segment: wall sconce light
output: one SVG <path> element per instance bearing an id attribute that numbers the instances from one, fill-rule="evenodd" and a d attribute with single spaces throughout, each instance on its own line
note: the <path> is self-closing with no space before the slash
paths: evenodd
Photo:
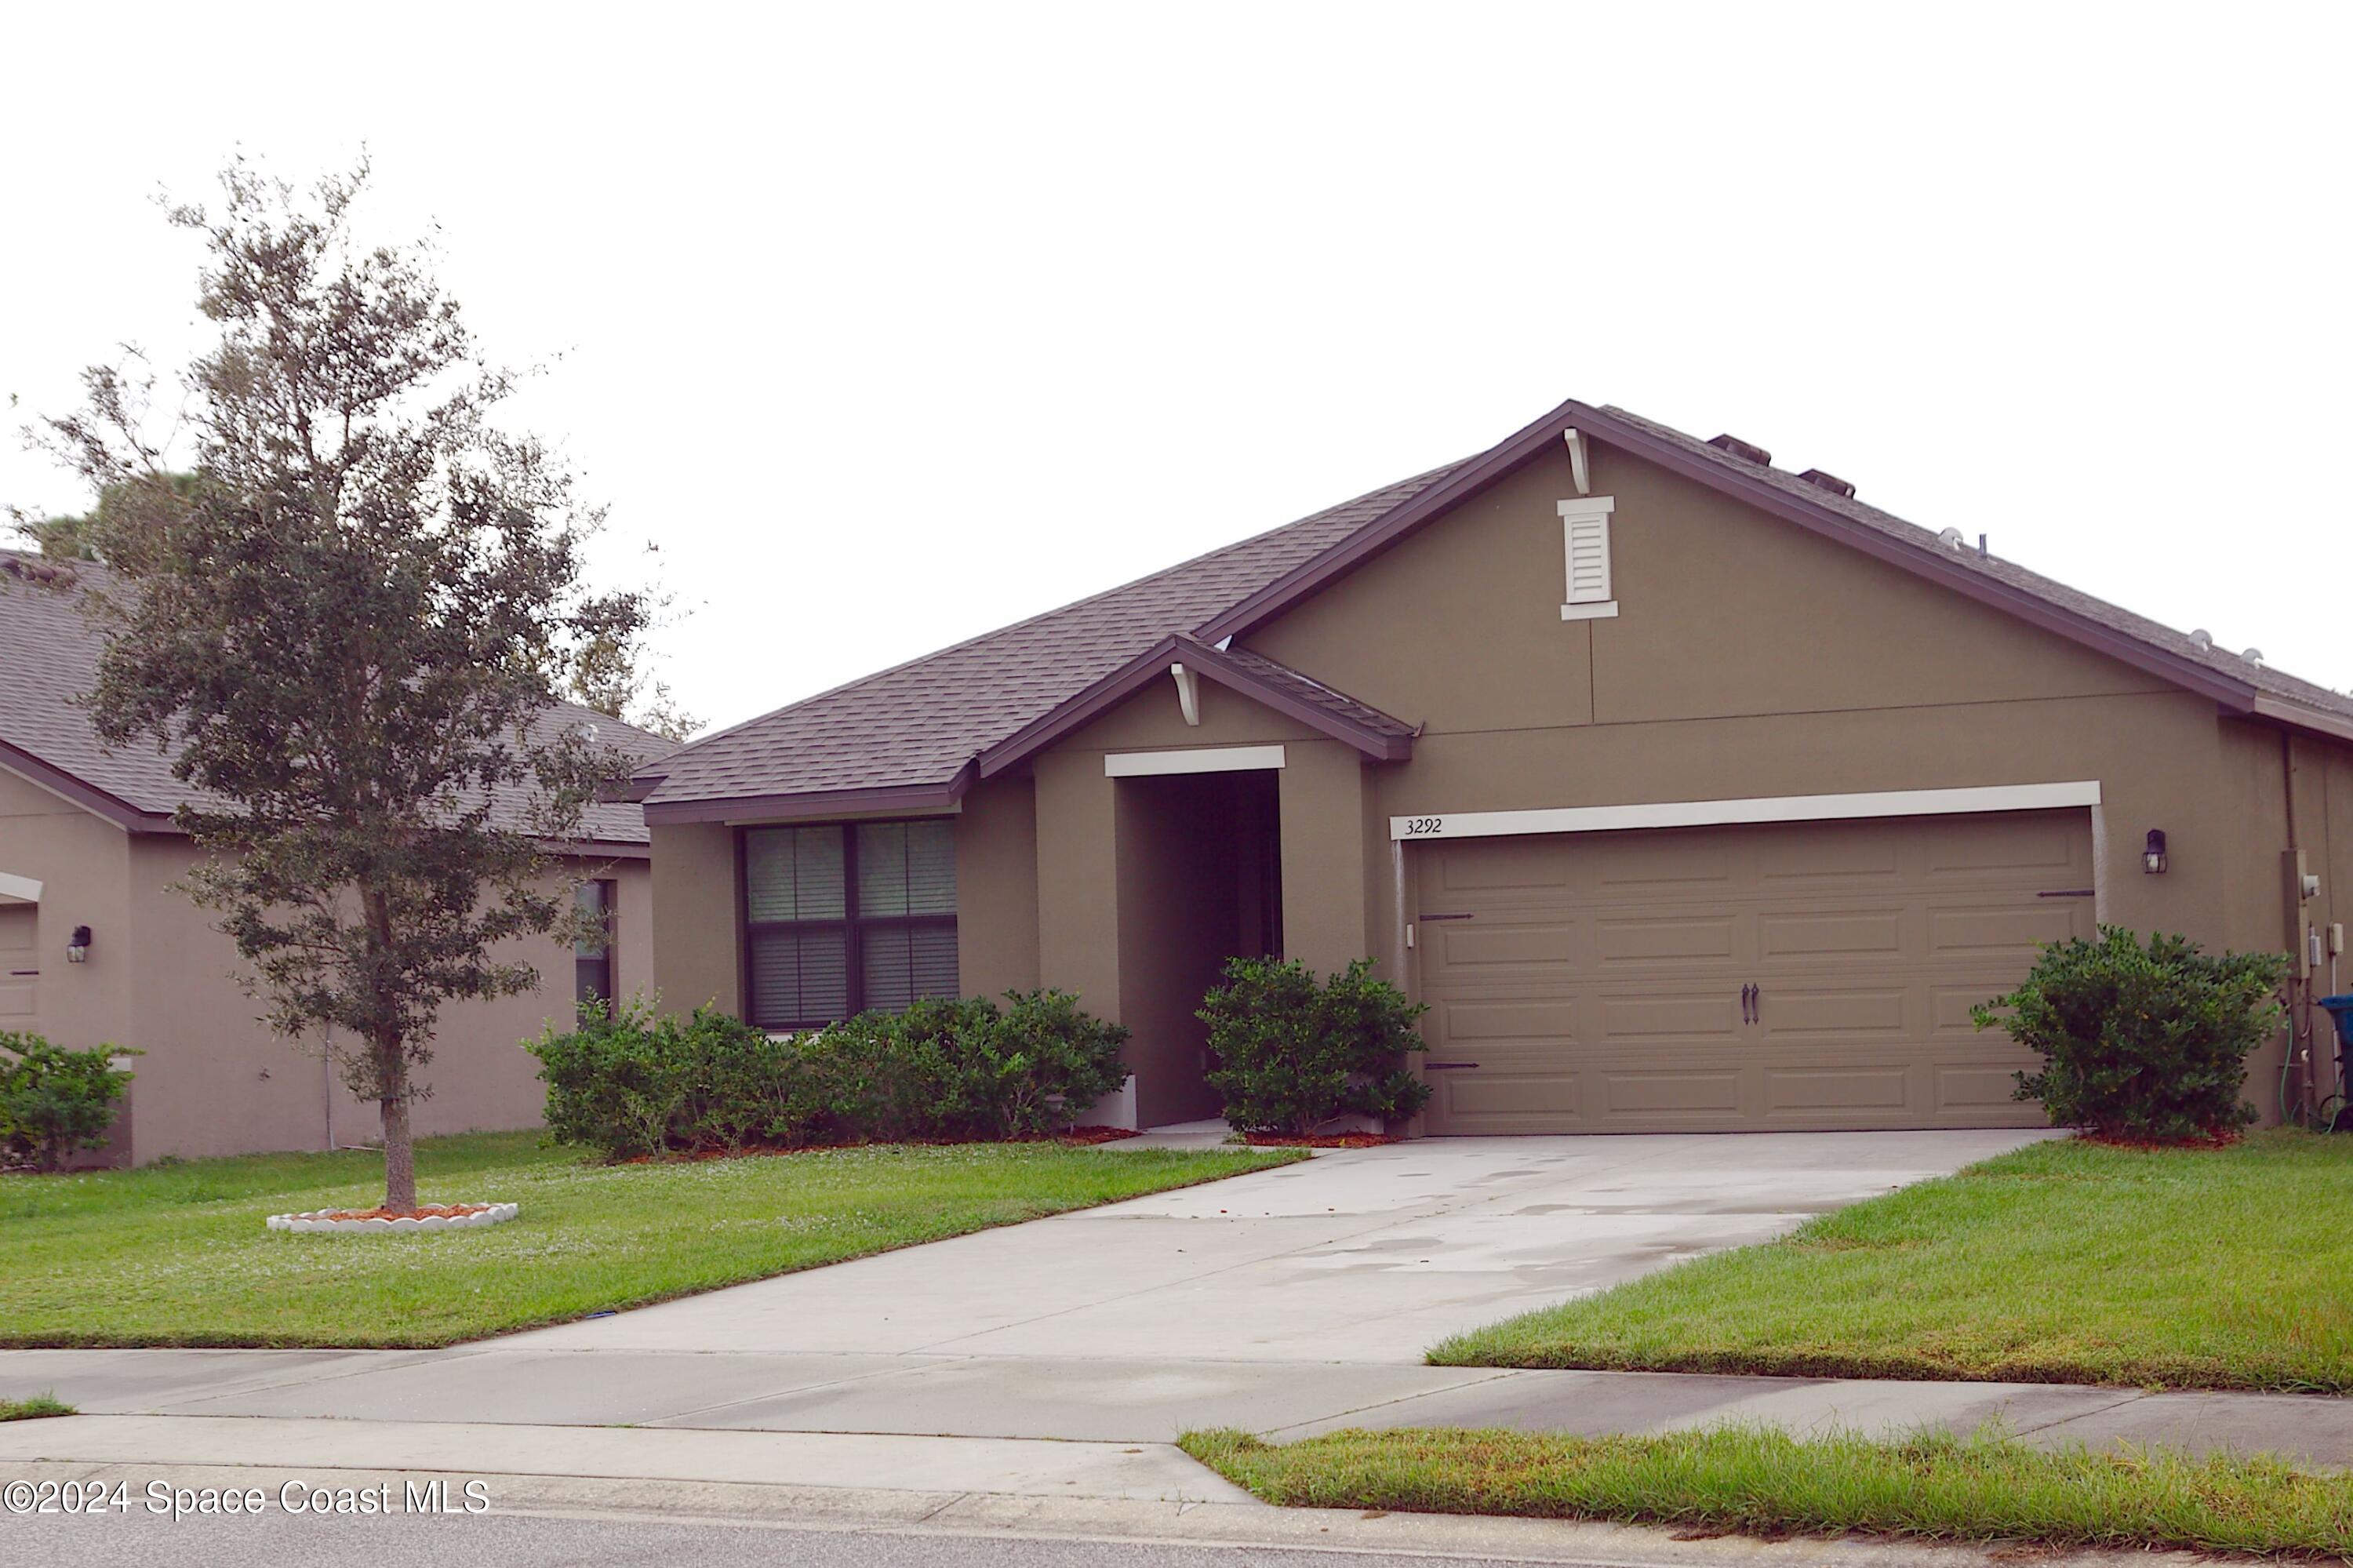
<path id="1" fill-rule="evenodd" d="M 2147 834 L 2143 862 L 2145 873 L 2151 874 L 2163 874 L 2168 868 L 2167 836 L 2163 830 L 2152 829 Z"/>
<path id="2" fill-rule="evenodd" d="M 66 956 L 69 963 L 80 964 L 87 961 L 92 937 L 91 929 L 88 925 L 76 926 L 69 935 Z"/>

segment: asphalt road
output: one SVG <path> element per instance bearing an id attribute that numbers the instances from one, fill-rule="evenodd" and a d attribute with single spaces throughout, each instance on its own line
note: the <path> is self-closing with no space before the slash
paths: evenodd
<path id="1" fill-rule="evenodd" d="M 607 1565 L 693 1563 L 694 1567 L 896 1568 L 913 1563 L 950 1568 L 1365 1568 L 1368 1554 L 1269 1547 L 1027 1538 L 946 1533 L 824 1531 L 788 1527 L 491 1513 L 477 1517 L 328 1519 L 266 1514 L 257 1517 L 172 1519 L 135 1513 L 84 1519 L 0 1519 L 0 1562 L 43 1564 L 43 1568 L 113 1568 L 131 1561 L 144 1568 L 315 1568 L 345 1563 L 373 1568 L 602 1568 Z M 1377 1554 L 1371 1561 L 1400 1567 L 1507 1568 L 1504 1559 Z"/>

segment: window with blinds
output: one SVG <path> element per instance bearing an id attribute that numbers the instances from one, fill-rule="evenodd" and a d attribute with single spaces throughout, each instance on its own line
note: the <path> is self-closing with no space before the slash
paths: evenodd
<path id="1" fill-rule="evenodd" d="M 774 1029 L 814 1027 L 872 1009 L 900 1011 L 920 997 L 958 995 L 953 820 L 915 821 L 746 829 L 743 840 L 747 1016 L 753 1023 Z"/>
<path id="2" fill-rule="evenodd" d="M 614 999 L 613 950 L 617 883 L 610 879 L 596 879 L 578 885 L 575 890 L 575 907 L 579 919 L 575 942 L 575 1007 L 585 1008 L 593 1002 L 611 1002 Z"/>

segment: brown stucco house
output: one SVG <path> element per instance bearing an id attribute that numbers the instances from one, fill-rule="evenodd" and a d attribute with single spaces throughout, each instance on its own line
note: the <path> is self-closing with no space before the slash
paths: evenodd
<path id="1" fill-rule="evenodd" d="M 35 1032 L 65 1047 L 128 1046 L 144 1053 L 105 1156 L 111 1162 L 364 1144 L 382 1136 L 375 1107 L 354 1100 L 321 1059 L 307 1058 L 255 1020 L 258 1007 L 233 979 L 240 962 L 229 940 L 173 885 L 193 866 L 195 853 L 171 819 L 187 792 L 153 747 L 108 750 L 73 700 L 91 683 L 100 644 L 74 601 L 105 569 L 0 551 L 0 1032 Z M 412 1113 L 417 1134 L 536 1126 L 544 1105 L 534 1060 L 518 1046 L 552 1019 L 569 1019 L 580 991 L 619 996 L 650 986 L 649 877 L 645 827 L 636 806 L 617 802 L 593 808 L 586 838 L 559 862 L 584 898 L 604 906 L 609 936 L 604 951 L 573 952 L 549 939 L 518 945 L 543 978 L 536 992 L 447 1008 L 424 1081 L 433 1092 Z M 599 736 L 648 760 L 672 749 L 662 738 L 567 705 L 548 722 L 597 725 Z M 89 938 L 80 961 L 67 961 L 77 932 Z"/>
<path id="2" fill-rule="evenodd" d="M 2300 1026 L 2315 967 L 2326 986 L 2353 880 L 2353 700 L 2138 617 L 1862 503 L 1831 473 L 1787 471 L 1739 440 L 1700 440 L 1626 412 L 1568 401 L 1487 450 L 1095 597 L 839 687 L 686 747 L 636 777 L 651 837 L 656 980 L 673 1006 L 711 1001 L 778 1031 L 923 995 L 1055 985 L 1134 1030 L 1130 1088 L 1103 1118 L 1152 1126 L 1215 1114 L 1194 1007 L 1228 954 L 1279 952 L 1324 971 L 1366 955 L 1426 1004 L 1427 1133 L 1948 1128 L 2033 1122 L 2011 1094 L 2015 1048 L 1970 1026 L 1968 1007 L 2017 981 L 2042 943 L 2110 923 L 2298 956 Z M 2278 1045 L 2250 1078 L 2251 1097 L 2275 1112 Z"/>

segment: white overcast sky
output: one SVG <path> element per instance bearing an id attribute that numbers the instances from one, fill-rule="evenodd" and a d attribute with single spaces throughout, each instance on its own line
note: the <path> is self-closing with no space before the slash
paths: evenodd
<path id="1" fill-rule="evenodd" d="M 172 363 L 195 341 L 191 239 L 164 227 L 152 194 L 198 196 L 237 146 L 300 179 L 374 154 L 373 235 L 436 233 L 446 281 L 498 357 L 555 363 L 520 410 L 613 509 L 600 569 L 633 574 L 649 540 L 686 618 L 664 635 L 663 669 L 690 709 L 723 724 L 1196 554 L 1493 442 L 1565 397 L 1620 403 L 1704 436 L 1731 430 L 1923 524 L 1990 534 L 1994 552 L 2338 688 L 2353 685 L 2353 537 L 2340 478 L 2348 429 L 2347 10 L 2330 6 L 1340 4 L 273 7 L 17 7 L 0 26 L 10 62 L 0 197 L 0 391 L 23 417 L 71 405 L 78 368 L 129 339 Z M 88 498 L 11 439 L 0 450 L 0 502 L 76 509 Z"/>

